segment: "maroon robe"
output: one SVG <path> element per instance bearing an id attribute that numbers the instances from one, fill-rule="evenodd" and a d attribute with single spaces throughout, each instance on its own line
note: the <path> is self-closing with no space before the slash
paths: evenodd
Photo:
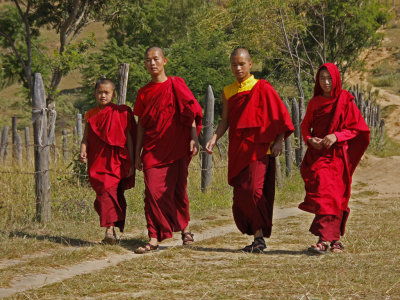
<path id="1" fill-rule="evenodd" d="M 229 135 L 228 166 L 228 183 L 234 187 L 233 208 L 233 213 L 236 225 L 241 232 L 252 235 L 261 228 L 265 237 L 269 237 L 271 233 L 272 219 L 275 190 L 275 158 L 267 154 L 268 149 L 278 135 L 284 133 L 286 139 L 294 130 L 288 111 L 273 87 L 266 80 L 259 80 L 251 90 L 238 93 L 228 99 L 229 111 Z"/>
<path id="2" fill-rule="evenodd" d="M 197 135 L 201 131 L 202 113 L 201 107 L 181 77 L 168 77 L 167 81 L 160 83 L 150 83 L 140 89 L 136 99 L 134 112 L 140 117 L 140 124 L 145 129 L 142 156 L 145 186 L 145 212 L 149 237 L 156 238 L 160 241 L 172 237 L 172 233 L 181 231 L 187 226 L 190 219 L 189 214 L 189 202 L 186 189 L 188 170 L 191 154 L 190 150 L 191 130 L 192 123 L 196 119 Z"/>
<path id="3" fill-rule="evenodd" d="M 351 179 L 355 169 L 369 143 L 369 129 L 353 101 L 354 97 L 349 93 L 341 88 L 341 78 L 337 68 L 334 64 L 328 63 L 320 67 L 317 74 L 314 92 L 314 98 L 310 100 L 305 117 L 301 125 L 302 135 L 306 143 L 312 137 L 324 138 L 328 134 L 334 133 L 337 137 L 337 142 L 328 149 L 317 150 L 309 146 L 306 153 L 301 166 L 301 174 L 305 183 L 306 195 L 303 203 L 299 204 L 300 209 L 316 214 L 315 222 L 309 230 L 314 234 L 320 236 L 331 236 L 328 232 L 344 234 L 345 226 L 349 211 L 348 202 L 350 197 Z M 327 68 L 332 78 L 332 87 L 331 98 L 321 97 L 322 90 L 319 84 L 319 74 L 323 66 Z M 322 216 L 336 216 L 336 218 L 328 217 L 323 219 Z M 330 228 L 329 223 L 335 228 Z"/>
<path id="4" fill-rule="evenodd" d="M 123 232 L 126 212 L 126 202 L 123 191 L 135 186 L 134 176 L 127 177 L 129 170 L 133 167 L 133 163 L 130 158 L 127 147 L 127 134 L 131 134 L 133 143 L 136 139 L 136 123 L 133 117 L 131 109 L 127 106 L 123 105 L 119 106 L 111 103 L 100 111 L 87 119 L 87 126 L 88 134 L 87 138 L 88 144 L 87 151 L 89 180 L 96 193 L 96 199 L 94 203 L 95 208 L 100 217 L 100 225 L 103 227 L 114 226 L 119 227 Z"/>

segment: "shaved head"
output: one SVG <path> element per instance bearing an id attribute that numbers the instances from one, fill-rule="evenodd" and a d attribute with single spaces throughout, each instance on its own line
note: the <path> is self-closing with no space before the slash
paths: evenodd
<path id="1" fill-rule="evenodd" d="M 154 46 L 147 48 L 147 50 L 145 52 L 145 57 L 147 57 L 147 56 L 150 51 L 157 51 L 161 54 L 164 59 L 165 56 L 163 51 L 160 47 Z"/>
<path id="2" fill-rule="evenodd" d="M 230 57 L 231 61 L 233 57 L 238 56 L 243 56 L 249 60 L 250 61 L 251 61 L 251 57 L 247 49 L 240 47 L 238 48 L 237 48 L 231 53 Z"/>

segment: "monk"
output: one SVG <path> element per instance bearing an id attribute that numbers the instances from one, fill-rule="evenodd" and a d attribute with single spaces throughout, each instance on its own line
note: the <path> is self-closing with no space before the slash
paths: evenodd
<path id="1" fill-rule="evenodd" d="M 124 195 L 124 190 L 134 187 L 134 142 L 136 138 L 136 123 L 131 108 L 125 105 L 117 105 L 112 103 L 115 93 L 115 84 L 109 79 L 103 78 L 98 80 L 95 86 L 95 96 L 98 106 L 90 110 L 85 114 L 86 124 L 83 138 L 81 143 L 80 156 L 80 162 L 88 161 L 88 172 L 90 184 L 96 193 L 96 198 L 94 202 L 94 206 L 100 218 L 100 227 L 106 227 L 105 238 L 101 241 L 105 244 L 115 244 L 117 240 L 116 232 L 114 228 L 118 227 L 121 233 L 124 229 L 126 210 L 126 201 Z"/>
<path id="2" fill-rule="evenodd" d="M 315 81 L 314 96 L 309 102 L 304 119 L 301 125 L 301 130 L 303 138 L 308 147 L 301 165 L 301 174 L 305 183 L 306 197 L 298 208 L 316 215 L 310 227 L 310 232 L 318 237 L 318 242 L 310 247 L 310 251 L 318 253 L 325 253 L 329 250 L 333 252 L 343 252 L 344 248 L 339 236 L 344 235 L 346 222 L 350 211 L 348 206 L 352 177 L 356 167 L 369 144 L 370 131 L 361 114 L 353 100 L 355 98 L 347 91 L 342 89 L 340 73 L 337 67 L 331 63 L 326 63 L 319 68 Z"/>
<path id="3" fill-rule="evenodd" d="M 250 73 L 252 62 L 249 52 L 243 48 L 237 48 L 232 52 L 230 59 L 231 69 L 237 80 L 224 88 L 222 98 L 223 106 L 222 119 L 214 135 L 206 145 L 206 151 L 211 154 L 216 143 L 223 135 L 229 127 L 228 174 L 228 183 L 233 186 L 233 214 L 236 225 L 242 233 L 254 236 L 254 241 L 241 250 L 248 252 L 263 252 L 266 247 L 264 237 L 270 237 L 271 233 L 274 198 L 275 194 L 275 158 L 282 153 L 284 139 L 290 135 L 294 130 L 288 111 L 275 90 L 270 83 L 264 80 L 258 80 Z"/>
<path id="4" fill-rule="evenodd" d="M 145 186 L 145 215 L 147 223 L 149 242 L 145 245 L 136 249 L 136 253 L 142 254 L 157 251 L 159 247 L 159 242 L 172 237 L 173 232 L 181 232 L 183 245 L 191 245 L 194 241 L 193 235 L 189 229 L 189 201 L 187 193 L 187 185 L 188 167 L 192 157 L 197 154 L 199 148 L 198 143 L 198 135 L 201 129 L 202 119 L 202 109 L 182 78 L 178 77 L 166 77 L 164 66 L 168 63 L 161 48 L 151 47 L 145 51 L 145 66 L 151 76 L 151 82 L 139 89 L 134 107 L 134 115 L 138 116 L 138 125 L 135 163 L 136 169 L 143 170 Z"/>

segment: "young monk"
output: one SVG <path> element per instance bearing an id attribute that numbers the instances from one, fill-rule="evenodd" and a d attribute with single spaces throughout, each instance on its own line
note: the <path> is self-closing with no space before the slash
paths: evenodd
<path id="1" fill-rule="evenodd" d="M 369 144 L 369 129 L 356 105 L 353 101 L 354 97 L 341 87 L 341 78 L 337 67 L 331 63 L 326 63 L 320 67 L 316 77 L 314 92 L 314 96 L 308 104 L 306 114 L 301 125 L 301 130 L 304 141 L 309 145 L 301 166 L 301 174 L 305 183 L 306 195 L 303 203 L 298 206 L 301 210 L 316 214 L 309 231 L 318 237 L 318 242 L 310 247 L 308 250 L 319 253 L 326 253 L 329 249 L 333 252 L 343 252 L 344 248 L 340 240 L 340 235 L 344 235 L 346 222 L 350 211 L 348 205 L 352 176 L 358 163 Z"/>
<path id="2" fill-rule="evenodd" d="M 92 187 L 96 193 L 96 198 L 94 204 L 95 209 L 100 216 L 100 227 L 106 227 L 105 238 L 101 241 L 105 244 L 116 244 L 117 238 L 114 227 L 118 227 L 123 233 L 126 213 L 126 201 L 124 195 L 124 190 L 133 187 L 135 183 L 134 178 L 134 143 L 136 136 L 136 123 L 131 108 L 125 105 L 117 105 L 112 103 L 115 93 L 115 84 L 109 79 L 103 78 L 98 80 L 95 86 L 95 96 L 98 106 L 88 111 L 85 115 L 86 125 L 80 151 L 80 162 L 88 161 L 88 173 L 90 182 Z"/>
<path id="3" fill-rule="evenodd" d="M 257 80 L 250 72 L 252 65 L 252 61 L 248 51 L 243 48 L 237 48 L 230 56 L 231 69 L 236 78 L 235 82 L 224 88 L 222 97 L 223 107 L 222 119 L 214 135 L 206 145 L 206 152 L 212 153 L 217 140 L 222 137 L 229 126 L 228 175 L 228 183 L 234 187 L 233 204 L 232 208 L 234 219 L 238 228 L 242 233 L 254 236 L 254 241 L 241 250 L 248 252 L 263 252 L 266 247 L 264 237 L 270 237 L 271 233 L 273 208 L 275 189 L 275 157 L 282 154 L 283 142 L 294 130 L 289 114 L 285 106 L 272 86 L 266 80 Z"/>
<path id="4" fill-rule="evenodd" d="M 189 164 L 192 156 L 196 155 L 198 151 L 198 135 L 201 129 L 202 115 L 201 107 L 181 77 L 167 77 L 164 68 L 167 61 L 161 48 L 151 47 L 145 51 L 145 65 L 151 76 L 151 81 L 139 90 L 134 107 L 134 114 L 139 118 L 138 125 L 136 151 L 136 168 L 144 172 L 145 192 L 145 213 L 150 241 L 145 245 L 136 249 L 136 253 L 148 253 L 159 249 L 158 243 L 165 239 L 172 237 L 173 232 L 181 232 L 183 245 L 188 245 L 194 242 L 193 235 L 189 229 L 189 202 L 186 188 Z"/>

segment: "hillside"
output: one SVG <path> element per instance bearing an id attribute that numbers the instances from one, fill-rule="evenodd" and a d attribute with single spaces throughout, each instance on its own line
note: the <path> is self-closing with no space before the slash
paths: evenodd
<path id="1" fill-rule="evenodd" d="M 348 74 L 346 81 L 348 85 L 360 84 L 366 90 L 370 90 L 378 94 L 377 101 L 383 108 L 383 116 L 385 117 L 386 129 L 388 136 L 398 142 L 400 142 L 400 122 L 398 117 L 400 113 L 400 7 L 396 12 L 396 18 L 389 23 L 387 27 L 382 29 L 385 36 L 381 47 L 368 50 L 362 54 L 363 65 L 362 70 Z"/>

